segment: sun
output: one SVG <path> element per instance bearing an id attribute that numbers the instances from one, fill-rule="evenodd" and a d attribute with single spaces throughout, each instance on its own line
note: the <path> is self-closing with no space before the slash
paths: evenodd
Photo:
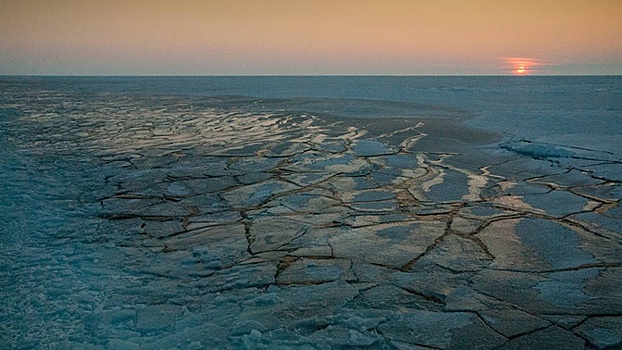
<path id="1" fill-rule="evenodd" d="M 516 76 L 527 76 L 542 73 L 542 68 L 546 65 L 544 61 L 540 59 L 524 57 L 506 57 L 502 58 L 505 62 L 504 70 L 506 74 L 510 74 Z"/>

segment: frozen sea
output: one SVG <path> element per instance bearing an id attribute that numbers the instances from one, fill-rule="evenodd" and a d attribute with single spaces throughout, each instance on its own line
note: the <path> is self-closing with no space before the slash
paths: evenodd
<path id="1" fill-rule="evenodd" d="M 506 348 L 605 348 L 622 346 L 622 141 L 622 76 L 586 77 L 0 77 L 0 348 L 14 349 L 262 349 L 291 348 L 314 349 L 353 348 L 387 349 Z"/>

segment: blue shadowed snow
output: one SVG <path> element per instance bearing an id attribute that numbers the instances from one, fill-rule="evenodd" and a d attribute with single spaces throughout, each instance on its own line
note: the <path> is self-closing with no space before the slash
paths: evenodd
<path id="1" fill-rule="evenodd" d="M 500 147 L 523 155 L 535 158 L 569 158 L 574 157 L 575 153 L 561 148 L 550 145 L 542 144 L 536 144 L 528 143 L 530 144 L 519 143 L 505 142 Z"/>

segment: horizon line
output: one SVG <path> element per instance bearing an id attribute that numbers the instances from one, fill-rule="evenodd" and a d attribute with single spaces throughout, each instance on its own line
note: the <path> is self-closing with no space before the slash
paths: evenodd
<path id="1" fill-rule="evenodd" d="M 622 72 L 617 74 L 529 74 L 525 75 L 505 74 L 0 74 L 0 77 L 512 77 L 517 78 L 540 77 L 607 77 L 622 76 Z"/>

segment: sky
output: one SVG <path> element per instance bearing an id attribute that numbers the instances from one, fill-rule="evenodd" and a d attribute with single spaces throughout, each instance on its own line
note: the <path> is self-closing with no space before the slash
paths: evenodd
<path id="1" fill-rule="evenodd" d="M 622 0 L 248 0 L 0 0 L 0 75 L 513 75 L 577 75 L 622 74 Z"/>

